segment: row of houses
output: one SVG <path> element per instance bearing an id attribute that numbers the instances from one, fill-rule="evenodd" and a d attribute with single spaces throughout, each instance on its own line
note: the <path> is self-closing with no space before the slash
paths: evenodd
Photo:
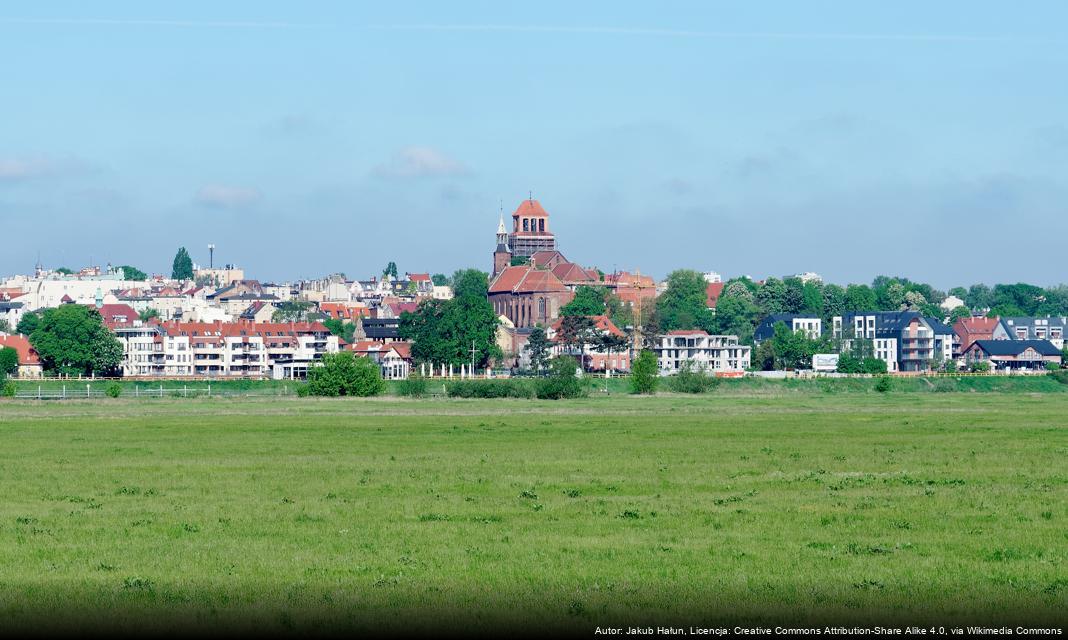
<path id="1" fill-rule="evenodd" d="M 1068 317 L 959 318 L 951 328 L 940 320 L 910 311 L 893 312 L 855 312 L 832 317 L 829 333 L 843 351 L 851 348 L 856 339 L 870 340 L 874 356 L 886 362 L 888 372 L 920 372 L 952 360 L 963 366 L 985 361 L 999 369 L 1042 369 L 1049 363 L 1061 364 Z M 757 344 L 774 337 L 775 325 L 782 323 L 787 329 L 815 338 L 825 335 L 822 319 L 813 315 L 773 314 L 764 319 L 753 334 Z"/>

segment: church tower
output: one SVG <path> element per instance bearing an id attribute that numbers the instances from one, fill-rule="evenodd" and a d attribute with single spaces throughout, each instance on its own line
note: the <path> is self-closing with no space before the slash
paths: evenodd
<path id="1" fill-rule="evenodd" d="M 497 242 L 497 246 L 493 255 L 494 262 L 493 277 L 501 272 L 511 264 L 512 253 L 509 247 L 508 237 L 508 233 L 504 223 L 502 214 L 496 234 Z"/>

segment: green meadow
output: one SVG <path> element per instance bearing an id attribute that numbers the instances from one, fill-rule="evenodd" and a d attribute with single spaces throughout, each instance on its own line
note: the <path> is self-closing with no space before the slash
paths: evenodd
<path id="1" fill-rule="evenodd" d="M 590 632 L 598 625 L 891 623 L 933 625 L 1061 623 L 1068 608 L 1068 393 L 870 392 L 748 392 L 725 385 L 709 395 L 641 398 L 618 394 L 573 401 L 235 398 L 123 398 L 58 402 L 0 401 L 0 628 L 170 631 L 183 626 L 204 630 L 493 630 L 500 627 Z"/>

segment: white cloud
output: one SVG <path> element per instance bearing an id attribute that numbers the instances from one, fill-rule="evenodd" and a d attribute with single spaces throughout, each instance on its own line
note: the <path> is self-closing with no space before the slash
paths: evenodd
<path id="1" fill-rule="evenodd" d="M 468 170 L 462 163 L 438 150 L 430 147 L 422 146 L 410 146 L 402 149 L 387 162 L 375 168 L 374 173 L 378 176 L 408 178 L 454 176 L 467 174 Z"/>
<path id="2" fill-rule="evenodd" d="M 59 171 L 59 166 L 52 160 L 42 157 L 33 157 L 31 158 L 0 158 L 0 181 L 19 181 L 53 175 Z"/>
<path id="3" fill-rule="evenodd" d="M 238 208 L 250 205 L 258 201 L 261 197 L 261 193 L 257 189 L 219 185 L 209 185 L 201 188 L 196 195 L 196 201 L 205 206 L 220 208 Z"/>

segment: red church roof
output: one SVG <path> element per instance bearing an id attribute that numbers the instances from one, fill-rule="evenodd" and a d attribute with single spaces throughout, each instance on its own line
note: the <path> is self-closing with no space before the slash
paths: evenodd
<path id="1" fill-rule="evenodd" d="M 513 218 L 524 217 L 548 217 L 548 214 L 537 200 L 527 199 L 522 201 L 515 211 L 512 215 Z"/>
<path id="2" fill-rule="evenodd" d="M 523 293 L 561 291 L 568 291 L 563 283 L 550 271 L 536 269 L 530 266 L 512 266 L 504 269 L 493 281 L 489 287 L 489 293 Z"/>

